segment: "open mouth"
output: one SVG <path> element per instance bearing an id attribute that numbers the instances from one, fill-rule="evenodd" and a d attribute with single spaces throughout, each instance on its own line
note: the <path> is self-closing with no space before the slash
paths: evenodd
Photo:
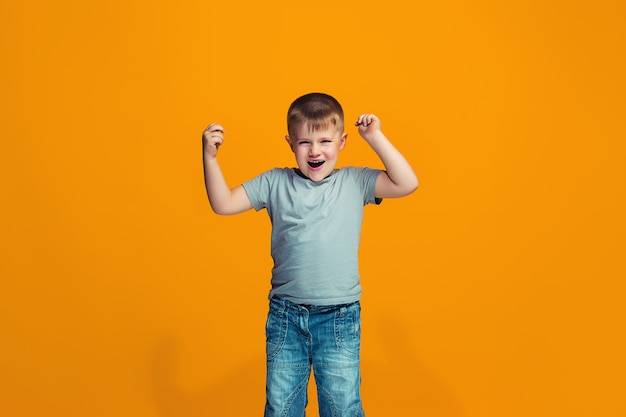
<path id="1" fill-rule="evenodd" d="M 321 167 L 325 162 L 326 161 L 308 161 L 308 165 L 313 169 Z"/>

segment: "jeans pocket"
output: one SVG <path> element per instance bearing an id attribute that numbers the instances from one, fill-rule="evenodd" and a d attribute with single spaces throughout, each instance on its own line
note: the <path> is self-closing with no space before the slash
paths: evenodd
<path id="1" fill-rule="evenodd" d="M 284 345 L 286 338 L 288 321 L 287 313 L 282 309 L 278 309 L 271 307 L 268 313 L 266 324 L 266 350 L 267 360 L 269 361 L 275 358 L 280 352 Z"/>
<path id="2" fill-rule="evenodd" d="M 358 303 L 357 303 L 341 307 L 335 314 L 335 335 L 337 347 L 344 353 L 352 357 L 358 357 L 360 353 L 361 327 L 360 314 L 360 307 Z"/>

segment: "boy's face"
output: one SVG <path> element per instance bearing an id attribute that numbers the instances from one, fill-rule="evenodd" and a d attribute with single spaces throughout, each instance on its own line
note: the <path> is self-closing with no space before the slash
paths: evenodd
<path id="1" fill-rule="evenodd" d="M 337 163 L 339 152 L 344 148 L 347 137 L 347 133 L 339 132 L 336 127 L 331 125 L 327 128 L 322 130 L 310 131 L 306 122 L 299 125 L 295 131 L 295 137 L 287 135 L 286 139 L 295 155 L 299 170 L 307 177 L 316 182 L 322 180 L 332 173 Z"/>

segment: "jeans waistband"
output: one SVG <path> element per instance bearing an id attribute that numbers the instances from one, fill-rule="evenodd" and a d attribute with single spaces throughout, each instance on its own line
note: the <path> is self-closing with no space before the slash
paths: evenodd
<path id="1" fill-rule="evenodd" d="M 297 312 L 307 311 L 311 313 L 321 313 L 325 312 L 332 311 L 342 308 L 347 308 L 353 305 L 359 305 L 359 301 L 352 302 L 348 303 L 329 305 L 322 305 L 300 304 L 295 303 L 275 296 L 270 299 L 270 306 L 272 305 Z"/>

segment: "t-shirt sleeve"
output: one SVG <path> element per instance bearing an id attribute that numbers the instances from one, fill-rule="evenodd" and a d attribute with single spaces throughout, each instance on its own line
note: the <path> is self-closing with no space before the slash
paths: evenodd
<path id="1" fill-rule="evenodd" d="M 247 194 L 250 201 L 253 207 L 256 211 L 267 208 L 269 200 L 272 179 L 275 174 L 275 170 L 269 170 L 243 183 L 242 185 Z"/>
<path id="2" fill-rule="evenodd" d="M 357 177 L 357 181 L 361 187 L 363 198 L 363 205 L 374 204 L 378 205 L 382 202 L 382 198 L 375 198 L 375 190 L 376 182 L 378 177 L 383 171 L 378 169 L 366 168 L 359 168 L 354 170 Z"/>

